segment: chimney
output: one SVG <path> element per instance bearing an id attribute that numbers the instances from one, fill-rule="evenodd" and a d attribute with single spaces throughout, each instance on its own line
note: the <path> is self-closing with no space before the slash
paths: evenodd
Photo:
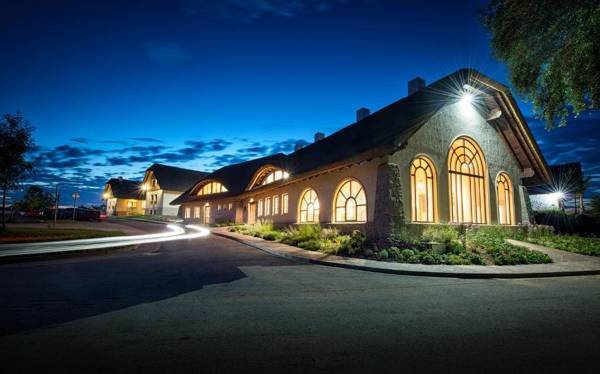
<path id="1" fill-rule="evenodd" d="M 408 82 L 408 94 L 409 96 L 424 88 L 426 84 L 425 80 L 419 77 L 416 77 Z"/>
<path id="2" fill-rule="evenodd" d="M 294 150 L 297 151 L 299 151 L 303 147 L 301 143 L 296 143 L 295 146 Z"/>
<path id="3" fill-rule="evenodd" d="M 314 134 L 314 141 L 315 143 L 323 139 L 324 139 L 325 135 L 325 134 L 321 132 L 318 132 Z"/>
<path id="4" fill-rule="evenodd" d="M 118 179 L 121 184 L 123 181 L 123 177 L 121 176 L 119 176 Z"/>
<path id="5" fill-rule="evenodd" d="M 370 115 L 370 111 L 368 108 L 362 107 L 356 111 L 356 120 L 357 122 L 360 121 L 366 117 Z"/>

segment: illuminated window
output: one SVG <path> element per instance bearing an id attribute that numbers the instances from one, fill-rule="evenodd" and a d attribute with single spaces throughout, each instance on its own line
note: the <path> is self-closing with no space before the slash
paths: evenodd
<path id="1" fill-rule="evenodd" d="M 261 185 L 266 185 L 282 179 L 286 179 L 289 177 L 289 173 L 286 172 L 281 170 L 276 170 L 272 172 L 271 172 L 265 176 L 264 176 L 262 180 Z"/>
<path id="2" fill-rule="evenodd" d="M 206 195 L 220 193 L 226 192 L 228 191 L 226 187 L 220 183 L 218 182 L 210 182 L 206 184 L 198 191 L 197 195 Z"/>
<path id="3" fill-rule="evenodd" d="M 258 201 L 258 211 L 257 215 L 260 217 L 263 216 L 263 201 L 264 200 L 260 199 Z"/>
<path id="4" fill-rule="evenodd" d="M 201 210 L 199 206 L 195 207 L 194 208 L 194 217 L 195 219 L 199 219 L 200 217 L 200 210 Z"/>
<path id="5" fill-rule="evenodd" d="M 184 218 L 188 219 L 189 217 L 190 219 L 191 209 L 190 207 L 186 207 L 184 213 Z"/>
<path id="6" fill-rule="evenodd" d="M 264 211 L 265 216 L 271 215 L 271 199 L 272 198 L 269 197 L 265 198 L 265 213 Z"/>
<path id="7" fill-rule="evenodd" d="M 230 203 L 228 205 L 228 210 L 232 210 L 233 205 L 234 204 Z"/>
<path id="8" fill-rule="evenodd" d="M 434 222 L 436 218 L 436 172 L 432 162 L 426 157 L 421 156 L 416 158 L 412 161 L 410 169 L 411 185 L 411 216 L 413 222 Z"/>
<path id="9" fill-rule="evenodd" d="M 288 212 L 288 208 L 289 200 L 288 195 L 287 193 L 282 195 L 282 214 L 287 214 Z"/>
<path id="10" fill-rule="evenodd" d="M 498 211 L 498 220 L 499 224 L 514 225 L 514 214 L 513 191 L 512 184 L 509 177 L 506 173 L 503 172 L 498 175 L 496 183 L 497 187 Z"/>
<path id="11" fill-rule="evenodd" d="M 471 223 L 481 224 L 487 222 L 486 164 L 480 148 L 472 139 L 465 137 L 461 137 L 454 141 L 450 149 L 448 161 L 450 192 L 450 214 L 452 222 Z"/>
<path id="12" fill-rule="evenodd" d="M 320 207 L 318 197 L 316 193 L 312 188 L 307 188 L 303 193 L 300 199 L 298 223 L 319 223 L 319 211 Z"/>
<path id="13" fill-rule="evenodd" d="M 275 215 L 279 214 L 279 195 L 275 195 L 274 197 L 273 195 L 273 215 Z"/>
<path id="14" fill-rule="evenodd" d="M 211 219 L 211 208 L 210 204 L 206 203 L 204 207 L 204 224 L 209 224 Z"/>
<path id="15" fill-rule="evenodd" d="M 128 207 L 131 208 L 136 208 L 137 206 L 137 201 L 133 200 L 129 200 L 131 201 L 128 201 Z"/>
<path id="16" fill-rule="evenodd" d="M 351 179 L 342 183 L 338 189 L 335 198 L 335 222 L 366 222 L 367 218 L 367 204 L 366 195 L 362 186 L 357 180 Z"/>

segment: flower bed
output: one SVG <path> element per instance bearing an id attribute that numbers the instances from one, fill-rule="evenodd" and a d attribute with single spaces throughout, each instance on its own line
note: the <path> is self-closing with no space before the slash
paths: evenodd
<path id="1" fill-rule="evenodd" d="M 547 263 L 552 262 L 549 256 L 540 252 L 514 246 L 503 241 L 509 234 L 503 231 L 482 229 L 471 230 L 465 226 L 449 225 L 441 225 L 425 229 L 420 236 L 402 232 L 389 238 L 385 244 L 368 243 L 366 237 L 359 231 L 354 231 L 349 235 L 341 234 L 335 229 L 323 228 L 318 225 L 301 225 L 281 230 L 274 229 L 271 223 L 267 222 L 249 226 L 230 226 L 231 231 L 275 241 L 313 251 L 375 260 L 434 265 L 435 264 L 460 265 L 505 265 Z"/>

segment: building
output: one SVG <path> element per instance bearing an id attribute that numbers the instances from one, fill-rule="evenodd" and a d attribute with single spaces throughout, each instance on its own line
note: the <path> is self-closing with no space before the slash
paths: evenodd
<path id="1" fill-rule="evenodd" d="M 315 142 L 288 155 L 278 154 L 224 167 L 204 177 L 172 203 L 183 205 L 182 215 L 185 220 L 206 223 L 225 221 L 252 224 L 259 220 L 268 220 L 278 225 L 316 223 L 338 227 L 343 231 L 358 228 L 372 237 L 385 237 L 400 230 L 404 225 L 446 223 L 497 224 L 512 225 L 529 220 L 527 186 L 550 182 L 550 171 L 521 113 L 507 87 L 472 69 L 462 69 L 428 86 L 419 78 L 409 82 L 409 95 L 371 114 L 364 107 L 358 111 L 356 122 L 326 137 L 315 133 Z"/>
<path id="2" fill-rule="evenodd" d="M 111 178 L 105 185 L 103 192 L 103 198 L 106 202 L 106 214 L 110 216 L 140 215 L 144 214 L 145 202 L 145 196 L 141 188 L 141 184 L 137 181 L 127 180 L 121 177 L 117 178 Z"/>
<path id="3" fill-rule="evenodd" d="M 549 167 L 551 175 L 551 183 L 535 186 L 528 187 L 532 209 L 537 211 L 550 210 L 563 210 L 572 213 L 580 213 L 584 211 L 584 203 L 583 194 L 587 186 L 588 180 L 583 174 L 580 162 L 552 165 Z"/>
<path id="4" fill-rule="evenodd" d="M 145 215 L 154 215 L 177 216 L 178 212 L 179 206 L 169 204 L 176 198 L 192 186 L 198 180 L 207 175 L 207 173 L 193 170 L 170 166 L 159 164 L 154 164 L 146 170 L 142 184 L 142 188 L 145 193 Z"/>

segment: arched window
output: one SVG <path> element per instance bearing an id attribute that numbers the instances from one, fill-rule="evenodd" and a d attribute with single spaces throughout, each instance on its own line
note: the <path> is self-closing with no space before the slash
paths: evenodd
<path id="1" fill-rule="evenodd" d="M 214 182 L 210 182 L 206 183 L 203 187 L 201 187 L 197 194 L 199 196 L 203 195 L 207 195 L 226 192 L 228 191 L 226 187 L 222 184 L 220 182 L 216 182 L 212 181 Z"/>
<path id="2" fill-rule="evenodd" d="M 514 201 L 512 184 L 509 177 L 506 173 L 502 172 L 503 173 L 498 174 L 496 183 L 497 189 L 498 211 L 498 224 L 514 225 L 514 206 L 513 199 Z"/>
<path id="3" fill-rule="evenodd" d="M 261 183 L 261 185 L 266 185 L 282 179 L 286 179 L 290 176 L 289 175 L 286 171 L 280 170 L 276 170 L 272 172 L 271 172 L 265 176 Z"/>
<path id="4" fill-rule="evenodd" d="M 272 165 L 266 165 L 261 168 L 256 172 L 247 188 L 248 190 L 256 188 L 270 184 L 274 182 L 289 178 L 290 174 L 286 171 Z"/>
<path id="5" fill-rule="evenodd" d="M 486 185 L 487 181 L 486 177 L 487 173 L 485 161 L 481 150 L 475 141 L 467 137 L 462 137 L 455 140 L 451 145 L 448 160 L 450 199 L 450 214 L 452 222 L 471 223 L 482 224 L 487 222 L 487 192 Z"/>
<path id="6" fill-rule="evenodd" d="M 356 180 L 350 179 L 345 181 L 338 187 L 334 202 L 335 216 L 335 222 L 367 222 L 367 203 L 366 196 L 363 186 Z"/>
<path id="7" fill-rule="evenodd" d="M 301 196 L 299 206 L 299 212 L 298 223 L 319 223 L 319 214 L 320 206 L 317 194 L 313 189 L 309 188 L 303 192 Z"/>
<path id="8" fill-rule="evenodd" d="M 434 222 L 436 218 L 436 172 L 431 160 L 423 156 L 419 156 L 412 161 L 410 169 L 411 185 L 411 199 L 412 205 L 411 210 L 412 222 Z"/>

